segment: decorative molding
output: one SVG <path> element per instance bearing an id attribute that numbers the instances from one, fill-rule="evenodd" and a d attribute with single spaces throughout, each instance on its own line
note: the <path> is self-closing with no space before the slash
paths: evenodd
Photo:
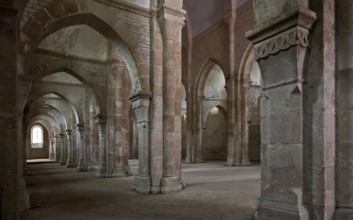
<path id="1" fill-rule="evenodd" d="M 237 79 L 233 77 L 230 77 L 226 79 L 226 83 L 225 88 L 227 90 L 230 88 L 235 88 L 237 86 L 238 82 L 238 81 Z"/>
<path id="2" fill-rule="evenodd" d="M 106 119 L 107 119 L 106 115 L 101 114 L 98 114 L 92 118 L 96 121 L 97 124 L 102 124 L 106 123 Z"/>
<path id="3" fill-rule="evenodd" d="M 95 1 L 112 7 L 123 10 L 129 12 L 137 14 L 142 16 L 149 17 L 151 16 L 150 11 L 151 10 L 132 4 L 130 4 L 126 2 L 117 1 L 105 0 L 95 0 Z"/>
<path id="4" fill-rule="evenodd" d="M 281 51 L 286 50 L 293 46 L 300 46 L 304 48 L 308 48 L 309 46 L 308 35 L 308 31 L 305 29 L 299 27 L 295 27 L 271 38 L 255 45 L 256 60 L 263 59 L 271 55 L 275 55 Z"/>
<path id="5" fill-rule="evenodd" d="M 170 14 L 175 16 L 178 17 L 182 18 L 184 21 L 184 17 L 186 13 L 186 11 L 181 9 L 182 10 L 177 10 L 169 7 L 164 4 L 163 7 L 161 7 L 158 11 L 158 15 L 161 16 L 163 14 Z"/>
<path id="6" fill-rule="evenodd" d="M 89 63 L 93 64 L 104 65 L 110 64 L 111 61 L 109 60 L 101 60 L 89 58 L 85 58 L 73 55 L 71 55 L 55 51 L 45 49 L 37 48 L 35 51 L 35 55 L 37 55 L 50 56 L 48 57 L 63 59 L 72 61 Z"/>

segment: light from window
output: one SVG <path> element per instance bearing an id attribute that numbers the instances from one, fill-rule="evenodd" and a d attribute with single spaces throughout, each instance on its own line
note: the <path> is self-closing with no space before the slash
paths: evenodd
<path id="1" fill-rule="evenodd" d="M 31 132 L 31 147 L 34 148 L 43 148 L 43 130 L 41 126 L 36 125 L 32 127 Z"/>

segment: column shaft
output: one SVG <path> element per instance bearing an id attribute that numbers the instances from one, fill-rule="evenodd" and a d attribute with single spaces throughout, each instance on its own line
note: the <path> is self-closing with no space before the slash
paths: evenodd
<path id="1" fill-rule="evenodd" d="M 99 140 L 99 162 L 98 167 L 96 171 L 96 176 L 100 178 L 105 178 L 107 174 L 107 158 L 106 139 L 106 117 L 102 115 L 97 115 L 95 118 L 97 124 Z"/>
<path id="2" fill-rule="evenodd" d="M 72 130 L 68 129 L 66 130 L 67 140 L 67 159 L 66 166 L 69 168 L 75 167 L 74 160 L 74 151 L 72 141 Z"/>
<path id="3" fill-rule="evenodd" d="M 352 15 L 353 11 L 352 2 L 348 0 L 342 0 L 340 1 L 336 1 L 337 13 L 341 16 L 336 16 L 337 31 L 336 35 L 337 55 L 337 86 L 336 105 L 337 111 L 336 115 L 337 119 L 337 141 L 336 190 L 336 203 L 337 209 L 335 215 L 335 219 L 338 220 L 353 219 L 353 111 L 352 113 L 353 105 L 353 64 L 352 60 L 353 52 L 353 45 L 352 41 L 353 33 L 353 25 L 352 27 L 353 17 Z"/>

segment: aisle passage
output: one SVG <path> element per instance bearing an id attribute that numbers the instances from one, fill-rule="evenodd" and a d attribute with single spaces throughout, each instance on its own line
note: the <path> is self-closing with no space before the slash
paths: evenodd
<path id="1" fill-rule="evenodd" d="M 21 219 L 28 220 L 60 219 L 71 220 L 83 219 L 87 220 L 116 219 L 210 219 L 226 219 L 245 220 L 250 219 L 256 207 L 256 201 L 260 194 L 260 166 L 238 167 L 226 167 L 222 163 L 214 162 L 202 164 L 183 164 L 183 175 L 188 187 L 180 193 L 163 195 L 159 194 L 150 196 L 138 194 L 132 191 L 133 177 L 108 179 L 98 179 L 94 177 L 94 173 L 77 173 L 74 168 L 67 168 L 54 164 L 38 164 L 30 165 L 27 172 L 28 176 L 28 189 L 30 194 L 32 210 L 21 213 Z"/>

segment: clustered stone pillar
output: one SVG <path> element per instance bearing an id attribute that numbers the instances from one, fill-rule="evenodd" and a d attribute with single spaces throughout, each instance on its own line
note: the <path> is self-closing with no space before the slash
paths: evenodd
<path id="1" fill-rule="evenodd" d="M 238 100 L 237 95 L 237 80 L 235 70 L 235 33 L 236 6 L 236 2 L 233 0 L 231 0 L 229 10 L 225 17 L 225 20 L 228 25 L 229 35 L 229 77 L 227 80 L 226 88 L 227 90 L 227 166 L 234 166 L 232 165 L 241 166 L 241 148 L 239 132 L 239 118 L 237 118 L 237 112 L 236 110 L 238 105 L 237 100 Z"/>
<path id="2" fill-rule="evenodd" d="M 304 73 L 305 56 L 307 52 L 309 31 L 316 18 L 314 13 L 301 7 L 297 11 L 288 13 L 287 17 L 282 16 L 280 20 L 272 26 L 268 24 L 264 27 L 258 22 L 262 19 L 257 20 L 257 25 L 249 37 L 254 44 L 257 58 L 263 75 L 261 105 L 261 112 L 262 176 L 261 197 L 258 209 L 258 219 L 309 219 L 309 213 L 303 202 L 305 186 L 303 179 L 303 169 L 304 165 L 303 153 L 305 147 L 305 111 L 304 111 L 306 88 L 304 81 Z M 262 16 L 266 13 L 274 14 L 267 11 L 261 13 L 254 16 Z M 259 0 L 254 2 L 255 5 L 265 3 Z M 267 0 L 268 7 L 273 6 Z"/>
<path id="3" fill-rule="evenodd" d="M 239 157 L 239 148 L 236 152 L 235 146 L 236 138 L 235 132 L 236 128 L 236 114 L 234 105 L 235 105 L 236 82 L 237 81 L 233 78 L 229 78 L 226 83 L 227 95 L 228 93 L 227 100 L 227 165 L 230 166 L 236 165 L 240 165 L 241 160 Z"/>
<path id="4" fill-rule="evenodd" d="M 61 141 L 60 136 L 59 134 L 55 136 L 55 140 L 56 152 L 56 156 L 55 161 L 58 163 L 60 163 L 61 153 L 62 155 L 61 150 Z"/>
<path id="5" fill-rule="evenodd" d="M 127 69 L 124 62 L 121 59 L 118 54 L 114 54 L 112 51 L 112 58 L 114 58 L 111 65 L 112 73 L 114 80 L 114 85 L 112 85 L 113 94 L 114 100 L 114 110 L 113 114 L 114 118 L 114 147 L 115 151 L 114 162 L 114 166 L 113 177 L 122 177 L 131 175 L 130 167 L 128 163 L 129 155 L 129 138 L 128 134 L 129 120 L 129 105 L 130 105 L 128 97 L 129 95 L 128 84 L 129 82 Z"/>
<path id="6" fill-rule="evenodd" d="M 0 130 L 1 134 L 0 143 L 1 148 L 0 153 L 0 219 L 18 219 L 19 217 L 18 210 L 21 193 L 19 187 L 23 183 L 18 179 L 18 175 L 21 171 L 23 159 L 21 153 L 18 152 L 21 146 L 18 139 L 19 138 L 18 134 L 20 127 L 18 127 L 17 96 L 17 90 L 16 81 L 18 66 L 17 52 L 19 39 L 18 36 L 18 26 L 17 11 L 12 6 L 12 1 L 1 1 L 0 4 L 0 58 L 0 71 L 1 75 L 0 88 Z"/>
<path id="7" fill-rule="evenodd" d="M 98 167 L 96 171 L 96 176 L 100 178 L 105 178 L 107 173 L 107 158 L 106 139 L 106 117 L 102 115 L 96 115 L 95 118 L 98 130 L 99 142 L 99 162 Z"/>
<path id="8" fill-rule="evenodd" d="M 186 155 L 185 162 L 190 163 L 195 163 L 196 161 L 196 156 L 194 152 L 193 141 L 193 118 L 195 117 L 193 113 L 194 104 L 193 95 L 192 76 L 193 76 L 192 71 L 192 39 L 188 39 L 188 46 L 187 44 L 188 51 L 187 58 L 188 56 L 187 66 L 188 64 L 187 70 L 187 74 L 188 78 L 187 83 L 187 91 L 186 98 L 187 106 L 187 110 L 186 117 L 187 115 L 186 126 Z"/>
<path id="9" fill-rule="evenodd" d="M 187 115 L 186 113 L 187 119 L 187 138 L 186 155 L 185 162 L 188 163 L 195 163 L 196 161 L 196 156 L 194 152 L 193 141 L 193 120 L 194 116 L 193 111 L 193 96 L 191 91 L 187 93 L 187 99 L 186 97 L 187 105 Z M 192 75 L 190 74 L 189 74 L 187 75 Z"/>
<path id="10" fill-rule="evenodd" d="M 1 215 L 2 219 L 18 219 L 18 204 L 16 199 L 18 194 L 17 187 L 17 171 L 18 167 L 16 157 L 17 159 L 17 117 L 15 109 L 16 109 L 16 100 L 13 99 L 16 97 L 16 73 L 16 27 L 15 23 L 17 11 L 0 6 L 0 11 L 1 15 L 0 20 L 0 24 L 7 24 L 7 28 L 0 28 L 0 38 L 2 43 L 0 45 L 0 59 L 2 79 L 1 84 L 1 96 L 0 100 L 1 106 L 0 112 L 2 116 L 0 120 L 1 126 L 0 125 L 2 135 L 1 142 L 2 149 L 0 152 L 1 173 L 0 174 L 0 185 L 2 190 L 0 195 Z"/>
<path id="11" fill-rule="evenodd" d="M 77 133 L 77 143 L 79 155 L 77 167 L 77 170 L 80 172 L 87 172 L 88 170 L 88 159 L 86 153 L 85 137 L 84 135 L 85 129 L 83 124 L 78 124 L 76 125 Z"/>
<path id="12" fill-rule="evenodd" d="M 203 119 L 203 99 L 204 97 L 200 95 L 201 96 L 197 96 L 196 101 L 196 106 L 195 104 L 196 109 L 195 126 L 195 142 L 196 142 L 194 146 L 195 146 L 193 150 L 192 154 L 195 158 L 195 161 L 193 162 L 200 163 L 204 162 L 204 161 L 202 153 L 202 147 L 203 141 L 202 143 L 203 138 L 202 133 L 203 135 L 203 125 L 202 127 Z"/>
<path id="13" fill-rule="evenodd" d="M 165 1 L 159 12 L 159 20 L 162 30 L 164 50 L 164 94 L 164 133 L 164 170 L 161 189 L 162 193 L 174 192 L 182 190 L 181 177 L 181 74 L 181 33 L 184 22 L 184 11 L 182 11 L 182 1 L 176 1 Z"/>
<path id="14" fill-rule="evenodd" d="M 74 160 L 74 153 L 72 141 L 72 130 L 68 129 L 66 130 L 67 140 L 67 159 L 66 166 L 69 168 L 75 167 Z"/>
<path id="15" fill-rule="evenodd" d="M 17 172 L 18 176 L 18 201 L 19 205 L 18 207 L 20 211 L 28 209 L 29 205 L 29 195 L 26 188 L 25 173 L 24 171 L 26 166 L 26 161 L 25 144 L 23 135 L 25 134 L 25 128 L 23 128 L 23 109 L 25 108 L 26 98 L 28 94 L 28 91 L 30 87 L 30 83 L 25 79 L 18 77 L 17 80 L 17 87 L 16 85 L 17 92 L 16 96 L 17 96 L 17 138 L 18 149 L 17 156 L 18 168 Z"/>
<path id="16" fill-rule="evenodd" d="M 67 159 L 67 147 L 65 145 L 65 135 L 64 133 L 60 133 L 59 135 L 60 141 L 60 150 L 61 154 L 60 159 L 60 165 L 62 165 L 62 166 L 66 165 Z"/>
<path id="17" fill-rule="evenodd" d="M 238 81 L 238 94 L 240 94 L 238 97 L 238 117 L 239 123 L 237 124 L 241 126 L 241 128 L 237 131 L 240 131 L 238 136 L 240 137 L 241 141 L 241 165 L 244 166 L 250 165 L 249 152 L 249 114 L 250 108 L 247 107 L 247 91 L 249 91 L 249 88 L 251 84 L 250 80 L 246 80 L 244 79 L 240 81 Z"/>
<path id="18" fill-rule="evenodd" d="M 150 124 L 149 132 L 150 130 L 150 151 L 149 149 L 150 157 L 149 159 L 150 163 L 150 170 L 149 170 L 151 181 L 150 193 L 160 193 L 161 179 L 163 175 L 163 134 L 163 112 L 163 65 L 163 42 L 161 29 L 158 20 L 158 4 L 157 0 L 154 0 L 151 6 L 152 11 L 151 16 L 151 43 L 152 47 L 151 54 L 151 63 L 153 64 L 151 67 L 151 90 L 153 97 L 150 102 L 150 119 L 146 118 L 147 122 L 148 120 Z M 139 138 L 137 141 L 138 146 L 140 146 L 139 142 L 140 140 Z M 136 116 L 136 111 L 134 111 Z"/>
<path id="19" fill-rule="evenodd" d="M 138 135 L 138 155 L 139 163 L 138 172 L 136 176 L 135 176 L 133 188 L 135 191 L 143 193 L 150 193 L 151 191 L 150 163 L 149 144 L 150 131 L 149 110 L 150 106 L 151 98 L 150 94 L 139 93 L 130 98 L 132 103 L 132 107 L 135 113 L 137 119 Z"/>
<path id="20" fill-rule="evenodd" d="M 90 135 L 89 162 L 88 170 L 91 171 L 95 171 L 97 167 L 97 161 L 99 153 L 98 154 L 99 148 L 98 133 L 97 126 L 95 118 L 96 113 L 93 102 L 91 100 L 90 107 Z"/>
<path id="21" fill-rule="evenodd" d="M 337 32 L 336 38 L 337 52 L 337 105 L 337 148 L 336 181 L 336 194 L 337 208 L 335 216 L 335 220 L 340 220 L 353 219 L 353 111 L 353 101 L 352 97 L 353 91 L 353 40 L 353 28 L 352 24 L 353 20 L 353 12 L 352 1 L 346 0 L 336 1 L 336 3 L 338 16 L 336 16 Z"/>

